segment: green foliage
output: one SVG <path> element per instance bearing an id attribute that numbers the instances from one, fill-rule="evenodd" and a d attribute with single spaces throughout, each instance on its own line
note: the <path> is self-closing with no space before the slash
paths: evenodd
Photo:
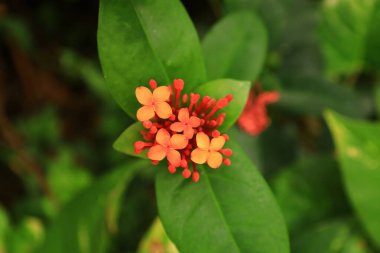
<path id="1" fill-rule="evenodd" d="M 361 1 L 351 0 L 336 0 L 332 1 L 324 1 L 323 8 L 323 14 L 322 21 L 320 25 L 320 34 L 321 44 L 326 62 L 326 71 L 330 74 L 344 74 L 355 73 L 362 70 L 369 62 L 379 67 L 379 60 L 380 51 L 376 43 L 379 41 L 379 27 L 376 22 L 380 19 L 380 1 L 376 0 L 365 0 Z"/>
<path id="2" fill-rule="evenodd" d="M 198 85 L 206 82 L 206 73 L 201 49 L 196 32 L 184 8 L 178 0 L 168 0 L 156 1 L 144 0 L 110 1 L 102 0 L 100 3 L 98 36 L 99 52 L 103 70 L 108 87 L 118 103 L 131 117 L 135 118 L 135 114 L 138 108 L 138 104 L 134 94 L 136 86 L 147 85 L 150 79 L 154 79 L 161 85 L 166 85 L 179 77 L 186 82 L 185 91 L 193 90 Z"/>
<path id="3" fill-rule="evenodd" d="M 380 220 L 378 215 L 380 212 L 380 204 L 378 200 L 380 176 L 380 165 L 379 161 L 380 145 L 380 127 L 379 123 L 370 123 L 349 119 L 329 111 L 325 116 L 333 135 L 339 154 L 339 158 L 346 188 L 349 198 L 358 215 L 358 217 L 368 232 L 374 242 L 380 248 Z"/>
<path id="4" fill-rule="evenodd" d="M 160 217 L 169 236 L 181 252 L 209 252 L 289 252 L 286 227 L 279 209 L 267 185 L 255 167 L 245 155 L 237 143 L 230 139 L 228 146 L 234 150 L 232 158 L 233 164 L 229 167 L 223 166 L 216 170 L 200 166 L 201 178 L 197 184 L 190 183 L 179 174 L 171 175 L 164 170 L 157 174 L 156 181 L 157 198 Z"/>
<path id="5" fill-rule="evenodd" d="M 243 80 L 249 80 L 254 81 L 258 76 L 263 66 L 266 55 L 267 39 L 266 30 L 260 19 L 251 12 L 238 12 L 228 15 L 220 20 L 210 31 L 203 40 L 203 48 L 207 70 L 210 79 L 225 78 L 233 78 Z"/>

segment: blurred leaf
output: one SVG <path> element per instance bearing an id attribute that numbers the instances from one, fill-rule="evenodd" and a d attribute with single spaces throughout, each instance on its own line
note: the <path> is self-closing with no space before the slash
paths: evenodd
<path id="1" fill-rule="evenodd" d="M 75 164 L 73 154 L 67 149 L 62 149 L 56 159 L 52 160 L 48 166 L 47 178 L 51 186 L 53 191 L 61 204 L 65 203 L 71 199 L 77 193 L 86 187 L 91 183 L 92 179 L 91 174 L 86 170 L 82 168 Z"/>
<path id="2" fill-rule="evenodd" d="M 375 101 L 376 105 L 377 113 L 378 118 L 380 118 L 380 83 L 376 85 L 375 88 Z"/>
<path id="3" fill-rule="evenodd" d="M 293 253 L 330 253 L 368 253 L 373 252 L 368 247 L 363 237 L 359 232 L 356 226 L 349 220 L 344 219 L 340 219 L 324 223 L 311 229 L 305 231 L 293 241 Z"/>
<path id="4" fill-rule="evenodd" d="M 272 187 L 277 200 L 282 210 L 290 232 L 291 234 L 300 233 L 306 228 L 315 223 L 342 213 L 347 209 L 345 196 L 343 192 L 343 187 L 340 178 L 338 165 L 332 158 L 325 156 L 318 156 L 314 157 L 308 157 L 301 160 L 295 164 L 286 168 L 279 173 L 271 182 Z"/>
<path id="5" fill-rule="evenodd" d="M 367 115 L 370 110 L 370 104 L 359 96 L 352 90 L 348 87 L 329 82 L 320 77 L 298 75 L 300 76 L 295 76 L 284 78 L 283 82 L 285 88 L 282 90 L 280 100 L 276 105 L 295 113 L 303 114 L 322 115 L 322 113 L 325 109 L 330 108 L 348 116 L 357 117 L 363 117 Z"/>
<path id="6" fill-rule="evenodd" d="M 32 36 L 30 32 L 30 28 L 28 27 L 28 23 L 21 19 L 16 17 L 8 16 L 6 17 L 1 17 L 0 20 L 0 34 L 3 34 L 6 38 L 10 38 L 11 42 L 15 42 L 25 50 L 29 50 L 33 49 L 34 43 Z"/>
<path id="7" fill-rule="evenodd" d="M 229 79 L 220 79 L 211 81 L 198 87 L 194 92 L 199 94 L 202 96 L 209 96 L 213 98 L 218 99 L 222 98 L 229 94 L 233 95 L 233 99 L 227 106 L 217 112 L 226 112 L 226 117 L 222 125 L 218 129 L 221 131 L 225 131 L 229 129 L 233 125 L 240 115 L 244 108 L 249 94 L 250 86 L 250 82 L 246 81 L 240 81 Z"/>
<path id="8" fill-rule="evenodd" d="M 380 202 L 378 201 L 380 196 L 379 190 L 380 174 L 380 124 L 371 123 L 349 119 L 333 112 L 329 111 L 324 115 L 333 135 L 336 147 L 339 153 L 339 158 L 347 192 L 354 208 L 361 222 L 368 232 L 372 239 L 380 249 Z"/>
<path id="9" fill-rule="evenodd" d="M 137 141 L 143 140 L 142 136 L 139 132 L 145 129 L 143 126 L 141 122 L 135 122 L 135 123 L 131 125 L 118 137 L 113 146 L 115 150 L 128 155 L 135 156 L 142 158 L 146 158 L 146 155 L 147 151 L 145 150 L 138 155 L 135 153 L 134 148 L 134 143 Z"/>
<path id="10" fill-rule="evenodd" d="M 150 1 L 146 0 L 127 0 L 123 1 L 111 0 L 101 0 L 100 5 L 98 38 L 99 52 L 106 81 L 111 92 L 119 104 L 131 117 L 135 118 L 135 114 L 138 108 L 138 104 L 135 95 L 135 88 L 140 85 L 147 85 L 150 79 L 154 79 L 161 85 L 166 85 L 176 78 L 183 78 L 186 84 L 185 91 L 193 90 L 196 85 L 203 83 L 206 79 L 206 73 L 202 54 L 197 34 L 190 19 L 179 0 Z"/>
<path id="11" fill-rule="evenodd" d="M 24 219 L 20 225 L 13 229 L 11 233 L 8 234 L 6 243 L 8 252 L 11 253 L 32 253 L 43 241 L 45 234 L 44 228 L 42 222 L 36 218 L 29 217 Z"/>
<path id="12" fill-rule="evenodd" d="M 216 170 L 211 169 L 205 166 L 199 166 L 201 176 L 197 184 L 189 180 L 184 179 L 180 173 L 172 175 L 165 170 L 160 171 L 156 178 L 156 189 L 160 218 L 169 236 L 181 252 L 186 253 L 238 252 L 281 253 L 289 252 L 289 247 L 286 228 L 280 211 L 267 185 L 256 168 L 245 155 L 239 145 L 230 139 L 228 145 L 234 152 L 231 159 L 233 164 L 229 167 L 223 166 Z"/>
<path id="13" fill-rule="evenodd" d="M 266 57 L 267 43 L 267 36 L 265 28 L 260 19 L 251 12 L 246 11 L 242 12 L 238 12 L 228 15 L 219 21 L 209 32 L 204 39 L 202 44 L 205 57 L 206 66 L 209 79 L 226 78 L 233 78 L 241 80 L 246 80 L 255 81 L 263 66 Z"/>
<path id="14" fill-rule="evenodd" d="M 176 247 L 170 240 L 166 234 L 166 233 L 162 225 L 161 221 L 157 218 L 152 225 L 147 233 L 144 237 L 140 244 L 139 248 L 137 252 L 140 253 L 165 252 L 166 253 L 179 253 L 179 252 Z"/>
<path id="15" fill-rule="evenodd" d="M 96 253 L 105 252 L 108 241 L 107 233 L 115 233 L 117 229 L 116 225 L 116 221 L 118 214 L 120 198 L 136 170 L 140 169 L 147 166 L 147 162 L 143 160 L 138 161 L 121 166 L 102 178 L 80 193 L 66 205 L 64 207 L 51 226 L 48 231 L 46 239 L 42 249 L 36 252 L 40 253 L 44 252 L 49 253 L 53 252 L 56 253 Z"/>
<path id="16" fill-rule="evenodd" d="M 365 0 L 361 1 L 353 0 L 325 0 L 323 6 L 323 14 L 322 21 L 320 25 L 320 36 L 321 44 L 326 63 L 326 71 L 330 74 L 348 74 L 359 71 L 365 66 L 367 53 L 372 59 L 380 54 L 378 44 L 374 47 L 374 42 L 379 41 L 378 24 L 373 22 L 380 19 L 380 5 L 378 0 Z M 372 45 L 371 49 L 366 45 Z"/>
<path id="17" fill-rule="evenodd" d="M 0 206 L 0 252 L 5 253 L 6 253 L 6 249 L 5 251 L 6 245 L 5 246 L 6 241 L 6 235 L 8 234 L 9 228 L 9 223 L 7 214 L 5 210 Z"/>
<path id="18" fill-rule="evenodd" d="M 366 58 L 370 67 L 373 67 L 380 71 L 380 47 L 379 49 L 380 41 L 380 25 L 379 27 L 380 21 L 380 1 L 376 0 L 374 4 L 374 6 L 372 10 L 371 24 L 368 31 Z"/>

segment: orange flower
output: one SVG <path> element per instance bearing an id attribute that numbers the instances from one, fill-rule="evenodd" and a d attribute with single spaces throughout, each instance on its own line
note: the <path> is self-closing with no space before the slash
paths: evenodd
<path id="1" fill-rule="evenodd" d="M 179 134 L 175 134 L 170 136 L 169 132 L 165 129 L 160 129 L 156 135 L 156 140 L 157 144 L 150 148 L 147 155 L 149 159 L 156 161 L 160 161 L 167 157 L 169 163 L 175 166 L 179 166 L 181 161 L 181 156 L 177 149 L 179 150 L 184 149 L 188 145 L 188 141 L 184 135 Z"/>
<path id="2" fill-rule="evenodd" d="M 192 151 L 191 156 L 192 161 L 198 164 L 202 164 L 207 163 L 212 168 L 216 169 L 222 164 L 223 160 L 222 154 L 219 152 L 223 147 L 225 143 L 225 137 L 221 136 L 214 138 L 210 141 L 209 137 L 205 133 L 201 132 L 196 135 L 196 141 L 198 148 Z"/>
<path id="3" fill-rule="evenodd" d="M 192 138 L 194 134 L 194 129 L 192 128 L 196 128 L 199 127 L 201 122 L 199 118 L 194 116 L 190 117 L 188 108 L 183 108 L 179 110 L 178 117 L 179 122 L 174 122 L 176 123 L 171 124 L 170 128 L 172 131 L 179 132 L 183 132 L 186 138 L 190 139 Z"/>
<path id="4" fill-rule="evenodd" d="M 140 121 L 146 121 L 154 117 L 156 112 L 159 118 L 165 119 L 169 118 L 172 114 L 172 110 L 171 106 L 167 102 L 171 94 L 170 89 L 166 86 L 161 86 L 153 90 L 153 94 L 147 87 L 139 86 L 141 87 L 137 87 L 135 92 L 138 101 L 143 105 L 137 112 L 137 119 Z"/>

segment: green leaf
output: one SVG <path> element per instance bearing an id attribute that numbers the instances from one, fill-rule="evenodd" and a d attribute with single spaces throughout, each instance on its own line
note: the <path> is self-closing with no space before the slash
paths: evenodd
<path id="1" fill-rule="evenodd" d="M 159 252 L 172 253 L 179 253 L 179 252 L 176 247 L 170 240 L 166 234 L 161 222 L 157 217 L 153 223 L 150 228 L 149 230 L 140 243 L 139 248 L 137 252 L 140 253 L 149 253 L 159 251 Z"/>
<path id="2" fill-rule="evenodd" d="M 136 122 L 130 126 L 118 137 L 113 146 L 116 150 L 120 152 L 128 155 L 135 156 L 142 158 L 146 158 L 146 155 L 147 151 L 145 150 L 138 155 L 135 153 L 134 148 L 134 143 L 137 141 L 143 140 L 140 131 L 145 129 L 144 128 L 141 122 Z"/>
<path id="3" fill-rule="evenodd" d="M 5 250 L 6 236 L 9 232 L 9 220 L 6 212 L 0 204 L 0 252 L 6 252 Z"/>
<path id="4" fill-rule="evenodd" d="M 166 231 L 179 250 L 184 253 L 243 252 L 272 253 L 284 253 L 289 252 L 289 248 L 287 233 L 282 215 L 269 188 L 259 172 L 246 156 L 238 144 L 229 139 L 228 145 L 234 152 L 231 158 L 233 164 L 229 167 L 223 166 L 216 170 L 211 169 L 205 166 L 199 166 L 201 176 L 197 184 L 185 179 L 179 172 L 173 175 L 164 170 L 158 173 L 156 179 L 156 191 L 160 217 Z"/>
<path id="5" fill-rule="evenodd" d="M 255 81 L 257 78 L 264 64 L 267 48 L 267 37 L 266 30 L 260 19 L 252 12 L 245 11 L 229 14 L 218 22 L 205 37 L 202 44 L 205 57 L 207 71 L 210 79 L 225 78 L 232 78 L 242 80 L 246 80 Z"/>
<path id="6" fill-rule="evenodd" d="M 346 204 L 346 199 L 344 194 L 340 176 L 338 164 L 331 158 L 327 156 L 314 156 L 304 158 L 295 164 L 283 169 L 280 173 L 275 176 L 271 182 L 272 187 L 277 200 L 282 210 L 290 232 L 291 234 L 302 233 L 306 227 L 335 216 L 345 212 L 349 209 Z"/>
<path id="7" fill-rule="evenodd" d="M 299 76 L 285 77 L 283 81 L 286 86 L 281 92 L 280 101 L 275 105 L 299 114 L 305 114 L 322 115 L 324 110 L 330 108 L 348 116 L 357 117 L 365 117 L 371 109 L 370 103 L 362 98 L 353 91 L 347 87 L 330 82 L 322 78 L 312 75 L 301 75 Z"/>
<path id="8" fill-rule="evenodd" d="M 378 23 L 373 23 L 380 18 L 374 15 L 380 15 L 380 5 L 378 0 L 365 0 L 361 1 L 353 0 L 335 0 L 333 1 L 324 1 L 322 21 L 320 25 L 320 37 L 322 49 L 326 62 L 326 71 L 330 74 L 347 74 L 360 71 L 365 66 L 367 54 L 373 60 L 374 56 L 370 49 L 373 48 L 377 53 L 374 55 L 379 55 L 378 43 L 374 48 L 375 41 L 379 41 L 378 27 Z M 367 47 L 368 44 L 373 47 Z"/>
<path id="9" fill-rule="evenodd" d="M 135 95 L 135 88 L 140 85 L 147 85 L 150 79 L 154 79 L 161 85 L 166 85 L 176 78 L 184 78 L 186 91 L 193 90 L 195 86 L 206 81 L 206 73 L 202 53 L 197 34 L 190 19 L 179 0 L 163 0 L 159 1 L 143 0 L 100 0 L 100 6 L 98 36 L 98 42 L 100 58 L 107 85 L 118 103 L 130 116 L 135 118 L 135 114 L 138 108 L 138 104 Z"/>
<path id="10" fill-rule="evenodd" d="M 379 189 L 380 175 L 380 124 L 371 123 L 349 119 L 338 114 L 330 111 L 325 114 L 325 116 L 328 124 L 332 132 L 339 155 L 339 159 L 347 192 L 354 208 L 361 222 L 368 232 L 372 239 L 380 249 L 380 202 L 378 201 L 380 197 Z"/>
<path id="11" fill-rule="evenodd" d="M 326 222 L 305 231 L 293 241 L 292 252 L 297 253 L 368 253 L 372 252 L 365 243 L 364 239 L 353 222 L 347 219 L 339 219 L 327 222 Z"/>
<path id="12" fill-rule="evenodd" d="M 379 49 L 380 41 L 380 26 L 377 24 L 380 24 L 380 1 L 378 0 L 377 0 L 374 5 L 372 14 L 371 21 L 368 33 L 366 57 L 369 65 L 371 67 L 377 68 L 375 69 L 380 70 L 380 47 Z"/>
<path id="13" fill-rule="evenodd" d="M 249 94 L 250 86 L 250 82 L 246 81 L 240 81 L 229 79 L 221 79 L 217 80 L 211 81 L 198 87 L 194 92 L 199 93 L 202 97 L 207 95 L 213 98 L 218 99 L 222 98 L 229 94 L 233 95 L 233 99 L 227 106 L 220 110 L 220 112 L 226 112 L 226 117 L 223 124 L 219 128 L 220 131 L 225 131 L 229 129 L 233 125 L 240 115 L 244 108 Z"/>
<path id="14" fill-rule="evenodd" d="M 11 253 L 30 253 L 35 252 L 35 249 L 40 246 L 44 239 L 45 233 L 42 221 L 37 218 L 32 217 L 28 217 L 23 219 L 21 223 L 16 227 L 8 234 L 6 243 L 8 252 Z"/>
<path id="15" fill-rule="evenodd" d="M 375 101 L 377 112 L 378 118 L 380 118 L 380 83 L 376 85 L 375 88 Z"/>
<path id="16" fill-rule="evenodd" d="M 147 166 L 147 162 L 143 160 L 138 161 L 116 169 L 80 193 L 63 208 L 56 219 L 48 230 L 44 245 L 37 253 L 52 253 L 64 253 L 68 252 L 73 253 L 96 253 L 105 252 L 108 240 L 107 232 L 114 233 L 117 231 L 116 222 L 119 206 L 119 200 L 126 187 L 133 176 L 135 171 L 143 167 Z"/>

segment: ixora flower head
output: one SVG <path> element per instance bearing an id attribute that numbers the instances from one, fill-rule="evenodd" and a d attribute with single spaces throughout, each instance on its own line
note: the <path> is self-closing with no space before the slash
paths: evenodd
<path id="1" fill-rule="evenodd" d="M 178 168 L 184 168 L 182 173 L 185 178 L 192 177 L 193 181 L 197 182 L 200 177 L 196 164 L 205 164 L 214 169 L 220 168 L 221 164 L 230 165 L 231 161 L 228 157 L 232 154 L 232 150 L 223 148 L 225 143 L 229 138 L 227 134 L 221 134 L 217 129 L 224 121 L 226 114 L 222 113 L 217 114 L 218 110 L 227 106 L 232 99 L 232 95 L 228 95 L 218 100 L 207 96 L 202 97 L 198 94 L 191 93 L 181 96 L 181 92 L 184 87 L 184 81 L 180 79 L 175 79 L 172 85 L 157 87 L 157 83 L 152 79 L 149 84 L 153 92 L 146 87 L 142 86 L 136 88 L 136 97 L 142 106 L 137 112 L 137 119 L 142 122 L 145 129 L 140 132 L 144 140 L 138 141 L 134 144 L 136 154 L 141 153 L 143 149 L 148 149 L 147 156 L 154 165 L 166 158 L 168 162 L 168 169 L 170 173 L 175 173 Z"/>

